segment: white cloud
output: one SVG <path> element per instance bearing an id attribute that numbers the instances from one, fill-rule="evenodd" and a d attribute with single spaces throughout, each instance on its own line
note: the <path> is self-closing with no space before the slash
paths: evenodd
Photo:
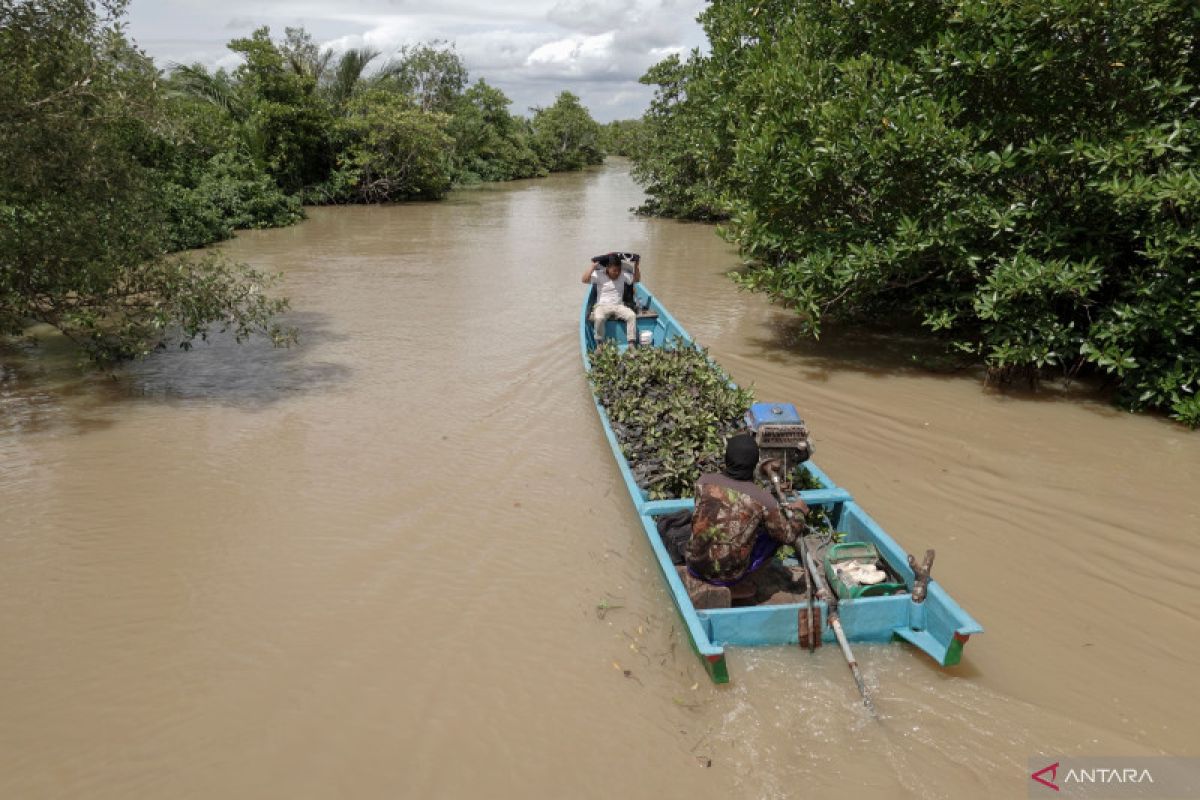
<path id="1" fill-rule="evenodd" d="M 703 34 L 695 20 L 705 0 L 520 0 L 500 3 L 493 0 L 142 0 L 133 0 L 128 15 L 130 34 L 164 67 L 168 61 L 228 66 L 237 60 L 225 47 L 229 39 L 247 34 L 259 25 L 269 25 L 276 36 L 282 36 L 283 28 L 302 25 L 322 44 L 340 50 L 368 45 L 388 56 L 406 44 L 439 39 L 454 42 L 473 79 L 483 78 L 505 91 L 519 114 L 532 105 L 549 105 L 560 90 L 569 90 L 580 96 L 599 121 L 639 116 L 652 93 L 636 79 L 661 58 L 703 45 Z"/>
<path id="2" fill-rule="evenodd" d="M 526 57 L 525 65 L 547 75 L 551 74 L 563 77 L 576 77 L 587 76 L 594 79 L 603 75 L 617 75 L 621 70 L 621 64 L 614 51 L 615 32 L 608 32 L 592 36 L 578 35 L 550 42 L 539 47 Z"/>
<path id="3" fill-rule="evenodd" d="M 559 0 L 546 14 L 547 19 L 565 28 L 593 34 L 607 32 L 620 28 L 629 21 L 630 13 L 636 5 L 634 1 L 598 3 L 587 0 Z"/>

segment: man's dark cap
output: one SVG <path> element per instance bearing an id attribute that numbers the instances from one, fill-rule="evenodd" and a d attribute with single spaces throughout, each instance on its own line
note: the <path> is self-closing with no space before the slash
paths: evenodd
<path id="1" fill-rule="evenodd" d="M 752 433 L 746 432 L 735 435 L 727 440 L 725 452 L 725 471 L 729 476 L 739 480 L 751 480 L 759 459 L 759 448 Z"/>

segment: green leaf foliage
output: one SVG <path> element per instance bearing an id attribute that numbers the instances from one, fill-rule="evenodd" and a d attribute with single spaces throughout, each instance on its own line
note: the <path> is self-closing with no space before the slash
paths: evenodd
<path id="1" fill-rule="evenodd" d="M 747 259 L 740 281 L 792 306 L 815 335 L 824 320 L 916 318 L 955 350 L 982 359 L 995 381 L 1045 372 L 1106 375 L 1123 407 L 1160 409 L 1193 426 L 1200 424 L 1200 216 L 1200 170 L 1200 7 L 1181 0 L 1117 0 L 1100 4 L 1067 0 L 997 3 L 982 0 L 832 3 L 732 0 L 712 3 L 702 16 L 711 53 L 662 62 L 643 79 L 658 87 L 634 170 L 650 194 L 646 212 L 701 218 L 729 217 L 724 231 Z"/>
<path id="2" fill-rule="evenodd" d="M 568 171 L 602 163 L 605 155 L 600 142 L 600 128 L 576 95 L 563 90 L 558 96 L 555 103 L 551 107 L 534 109 L 532 121 L 532 145 L 542 162 L 549 171 Z"/>
<path id="3" fill-rule="evenodd" d="M 626 120 L 615 120 L 601 126 L 601 147 L 606 153 L 627 157 L 633 155 L 641 145 L 645 125 L 641 119 L 628 119 Z"/>
<path id="4" fill-rule="evenodd" d="M 175 234 L 170 199 L 178 188 L 165 175 L 177 172 L 173 122 L 164 106 L 154 65 L 125 39 L 117 22 L 123 3 L 76 0 L 0 3 L 0 161 L 6 168 L 0 172 L 0 334 L 19 334 L 29 322 L 44 322 L 59 329 L 97 359 L 117 359 L 140 355 L 175 341 L 185 346 L 214 327 L 230 330 L 240 339 L 258 331 L 281 341 L 288 337 L 271 320 L 286 304 L 263 293 L 269 280 L 259 273 L 215 256 L 199 259 L 166 257 Z M 216 165 L 213 174 L 229 174 L 224 165 Z M 195 191 L 208 191 L 202 177 Z"/>
<path id="5" fill-rule="evenodd" d="M 448 120 L 446 115 L 421 110 L 406 96 L 384 89 L 376 88 L 358 94 L 350 102 L 346 117 L 341 123 L 341 140 L 345 143 L 334 182 L 341 194 L 337 199 L 359 202 L 382 202 L 414 198 L 439 199 L 450 189 L 453 173 L 453 141 L 445 130 Z"/>
<path id="6" fill-rule="evenodd" d="M 330 139 L 333 123 L 330 107 L 318 96 L 316 79 L 289 68 L 282 52 L 270 38 L 269 29 L 263 26 L 247 38 L 235 39 L 228 45 L 231 50 L 244 56 L 245 62 L 233 73 L 242 91 L 247 97 L 249 113 L 247 135 L 254 154 L 285 192 L 296 193 L 325 179 L 332 167 L 333 153 Z"/>
<path id="7" fill-rule="evenodd" d="M 651 68 L 641 79 L 642 83 L 658 87 L 644 119 L 644 127 L 637 150 L 631 154 L 634 159 L 633 176 L 646 187 L 648 199 L 639 210 L 643 213 L 697 220 L 724 220 L 730 215 L 725 180 L 732 157 L 732 149 L 737 124 L 729 109 L 723 107 L 723 93 L 729 89 L 729 76 L 737 71 L 729 65 L 729 54 L 715 46 L 708 57 L 702 57 L 695 51 L 686 62 L 674 54 Z"/>
<path id="8" fill-rule="evenodd" d="M 399 54 L 384 67 L 379 78 L 390 83 L 402 93 L 412 98 L 421 110 L 427 112 L 451 113 L 468 82 L 468 72 L 462 60 L 455 51 L 453 45 L 444 41 L 436 40 L 431 42 L 402 47 Z"/>
<path id="9" fill-rule="evenodd" d="M 607 412 L 611 426 L 639 486 L 653 499 L 691 497 L 699 475 L 722 469 L 725 440 L 744 426 L 743 416 L 753 401 L 753 392 L 732 386 L 726 374 L 710 360 L 706 351 L 683 346 L 677 349 L 645 348 L 622 351 L 607 341 L 592 351 L 590 380 L 596 397 Z"/>
<path id="10" fill-rule="evenodd" d="M 284 194 L 271 178 L 259 169 L 252 161 L 236 151 L 223 151 L 214 155 L 194 173 L 189 181 L 167 182 L 160 188 L 168 226 L 166 244 L 170 250 L 189 249 L 232 237 L 235 229 L 267 228 L 288 225 L 300 220 L 304 215 L 297 196 Z"/>
<path id="11" fill-rule="evenodd" d="M 510 101 L 503 92 L 480 79 L 463 93 L 447 126 L 447 133 L 454 139 L 459 182 L 500 181 L 541 176 L 547 172 L 531 145 L 529 127 L 525 121 L 510 114 L 508 108 Z"/>
<path id="12" fill-rule="evenodd" d="M 287 304 L 264 294 L 270 278 L 215 256 L 174 258 L 167 254 L 228 238 L 237 229 L 291 224 L 302 217 L 301 198 L 319 202 L 369 202 L 442 197 L 455 181 L 508 180 L 597 162 L 596 126 L 575 97 L 566 94 L 540 121 L 541 149 L 529 122 L 509 114 L 505 95 L 482 81 L 466 90 L 467 71 L 451 46 L 436 42 L 403 49 L 399 58 L 371 74 L 377 54 L 367 48 L 335 54 L 318 46 L 303 28 L 287 29 L 283 42 L 274 42 L 265 26 L 229 44 L 245 61 L 231 72 L 174 64 L 167 77 L 123 35 L 124 0 L 0 0 L 0 247 L 0 335 L 19 334 L 33 321 L 54 325 L 97 359 L 127 358 L 175 343 L 185 347 L 213 329 L 231 330 L 238 339 L 258 331 L 281 343 L 291 338 L 273 319 Z M 560 135 L 568 145 L 562 152 L 545 143 Z"/>

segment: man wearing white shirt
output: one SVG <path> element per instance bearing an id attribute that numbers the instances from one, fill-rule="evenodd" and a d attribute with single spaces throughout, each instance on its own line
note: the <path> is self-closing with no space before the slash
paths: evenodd
<path id="1" fill-rule="evenodd" d="M 583 274 L 582 283 L 595 285 L 597 293 L 592 313 L 596 343 L 603 342 L 605 320 L 615 317 L 625 322 L 628 345 L 633 346 L 637 345 L 636 312 L 624 305 L 623 298 L 625 286 L 640 282 L 640 257 L 634 256 L 632 276 L 623 270 L 621 257 L 613 252 L 588 265 L 588 270 Z M 597 267 L 598 262 L 604 269 Z"/>

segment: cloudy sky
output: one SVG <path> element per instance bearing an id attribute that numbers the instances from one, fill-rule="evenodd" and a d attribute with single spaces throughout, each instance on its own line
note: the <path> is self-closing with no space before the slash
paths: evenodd
<path id="1" fill-rule="evenodd" d="M 504 90 L 513 102 L 510 111 L 527 115 L 529 107 L 550 105 L 559 91 L 567 89 L 580 96 L 598 121 L 637 117 L 643 112 L 653 92 L 636 81 L 649 66 L 674 52 L 686 53 L 706 42 L 696 19 L 705 0 L 132 0 L 127 14 L 128 32 L 163 68 L 173 62 L 232 67 L 239 59 L 225 48 L 227 42 L 265 24 L 278 39 L 287 26 L 304 26 L 318 42 L 338 50 L 366 45 L 381 51 L 385 57 L 403 45 L 436 39 L 451 40 L 467 66 L 472 81 L 481 77 Z"/>

